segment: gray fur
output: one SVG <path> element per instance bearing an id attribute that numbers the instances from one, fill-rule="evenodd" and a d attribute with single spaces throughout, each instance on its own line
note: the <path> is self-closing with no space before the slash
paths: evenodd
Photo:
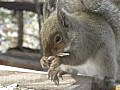
<path id="1" fill-rule="evenodd" d="M 69 12 L 69 13 L 76 14 L 77 11 L 77 13 L 80 12 L 78 13 L 85 12 L 90 12 L 102 15 L 103 17 L 104 18 L 105 18 L 112 28 L 114 33 L 115 39 L 116 52 L 115 53 L 117 54 L 116 58 L 118 62 L 119 66 L 119 68 L 120 70 L 120 9 L 118 8 L 120 4 L 120 1 L 118 0 L 70 0 L 72 1 L 66 0 L 58 0 L 62 6 L 60 7 L 63 8 Z M 119 80 L 119 78 L 120 78 L 119 69 L 117 76 Z M 116 65 L 117 67 L 117 64 Z"/>
<path id="2" fill-rule="evenodd" d="M 116 49 L 115 45 L 116 45 L 115 41 L 115 37 L 112 29 L 108 23 L 103 19 L 93 14 L 90 15 L 85 13 L 81 13 L 77 18 L 70 18 L 69 22 L 71 22 L 71 24 L 69 28 L 68 29 L 67 34 L 69 38 L 70 38 L 69 43 L 71 43 L 69 47 L 70 47 L 68 51 L 64 51 L 67 52 L 69 52 L 71 56 L 64 57 L 62 62 L 66 65 L 71 65 L 71 67 L 76 65 L 76 66 L 84 64 L 90 60 L 92 61 L 90 62 L 94 65 L 97 72 L 92 72 L 92 68 L 91 71 L 91 73 L 93 73 L 97 75 L 98 75 L 99 78 L 103 78 L 105 76 L 115 77 L 115 75 L 114 75 L 117 71 L 116 53 Z M 82 72 L 83 73 L 89 75 L 90 73 L 86 73 L 86 71 Z M 78 73 L 81 73 L 79 70 Z M 88 69 L 90 68 L 89 66 Z M 67 17 L 69 17 L 68 15 Z"/>
<path id="3" fill-rule="evenodd" d="M 119 38 L 118 31 L 120 30 L 119 26 L 120 27 L 119 21 L 120 19 L 119 12 L 116 8 L 115 10 L 115 15 L 114 12 L 113 11 L 114 7 L 113 7 L 110 12 L 109 9 L 111 6 L 106 9 L 107 12 L 104 12 L 103 4 L 103 6 L 96 10 L 97 5 L 95 8 L 89 7 L 88 8 L 89 10 L 93 10 L 93 12 L 86 12 L 86 8 L 84 8 L 84 6 L 79 7 L 81 8 L 75 8 L 73 9 L 75 10 L 71 11 L 73 7 L 69 7 L 69 3 L 65 3 L 59 2 L 60 0 L 58 0 L 58 5 L 57 14 L 55 12 L 55 15 L 49 17 L 44 24 L 42 28 L 43 29 L 41 33 L 41 35 L 45 36 L 45 38 L 43 37 L 41 38 L 45 39 L 41 41 L 47 41 L 48 45 L 52 44 L 51 41 L 46 39 L 51 39 L 51 37 L 54 37 L 52 33 L 52 32 L 55 33 L 56 31 L 60 33 L 63 38 L 63 41 L 65 45 L 64 48 L 64 52 L 66 52 L 70 53 L 70 55 L 65 57 L 61 57 L 61 63 L 62 61 L 61 69 L 72 73 L 80 73 L 88 75 L 95 75 L 99 78 L 102 79 L 106 76 L 115 78 L 116 80 L 117 66 L 117 54 L 118 54 L 116 50 L 117 50 L 119 45 L 118 42 Z M 102 15 L 95 14 L 93 13 L 94 11 L 95 10 L 95 13 L 99 13 L 99 10 L 102 10 L 102 13 L 104 13 L 105 20 Z M 49 49 L 49 51 L 53 50 L 52 45 Z M 67 1 L 70 3 L 70 0 L 61 0 L 62 1 Z M 78 5 L 78 7 L 80 3 L 82 5 L 84 4 L 80 2 Z M 118 20 L 115 19 L 117 19 L 116 17 L 118 17 Z M 52 20 L 56 20 L 55 22 Z M 77 3 L 77 0 L 73 0 L 76 1 Z M 105 19 L 106 19 L 108 20 L 106 21 Z M 110 22 L 110 24 L 107 23 Z M 53 21 L 52 23 L 50 22 Z M 47 26 L 49 25 L 50 27 Z M 46 36 L 44 35 L 47 34 Z M 55 29 L 54 27 L 55 25 Z"/>

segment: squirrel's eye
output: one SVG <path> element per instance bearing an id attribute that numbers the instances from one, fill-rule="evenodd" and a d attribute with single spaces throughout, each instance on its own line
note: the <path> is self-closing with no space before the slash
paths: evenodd
<path id="1" fill-rule="evenodd" d="M 54 41 L 56 42 L 54 43 L 60 43 L 62 40 L 62 38 L 58 33 L 55 37 Z"/>

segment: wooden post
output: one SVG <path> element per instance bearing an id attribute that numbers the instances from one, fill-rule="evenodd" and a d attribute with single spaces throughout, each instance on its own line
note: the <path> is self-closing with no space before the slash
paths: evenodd
<path id="1" fill-rule="evenodd" d="M 41 7 L 40 6 L 38 0 L 34 0 L 36 8 L 37 16 L 37 18 L 39 26 L 39 39 L 40 51 L 41 55 L 43 52 L 42 45 L 41 44 L 40 37 L 41 25 L 41 13 L 39 13 L 43 10 L 39 8 Z"/>
<path id="2" fill-rule="evenodd" d="M 18 47 L 21 48 L 22 48 L 23 40 L 23 26 L 24 28 L 23 21 L 23 12 L 22 11 L 18 11 Z"/>

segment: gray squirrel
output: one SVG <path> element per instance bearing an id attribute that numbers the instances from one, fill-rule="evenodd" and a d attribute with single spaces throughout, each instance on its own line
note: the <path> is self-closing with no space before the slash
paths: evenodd
<path id="1" fill-rule="evenodd" d="M 119 38 L 120 32 L 120 14 L 119 9 L 108 0 L 73 0 L 58 0 L 57 3 L 57 8 L 54 13 L 47 18 L 42 26 L 42 29 L 40 34 L 41 38 L 41 42 L 44 50 L 44 52 L 43 56 L 40 61 L 42 66 L 48 65 L 49 69 L 49 75 L 53 80 L 54 82 L 59 81 L 59 77 L 61 73 L 61 70 L 64 71 L 71 73 L 78 74 L 84 74 L 90 76 L 95 76 L 99 78 L 100 79 L 104 79 L 105 76 L 117 79 L 118 65 L 117 58 L 119 54 L 119 42 L 120 36 Z M 70 55 L 61 56 L 60 53 L 67 53 Z M 75 5 L 78 4 L 79 8 Z M 81 2 L 79 3 L 75 3 L 79 1 Z M 87 1 L 89 2 L 84 2 Z"/>

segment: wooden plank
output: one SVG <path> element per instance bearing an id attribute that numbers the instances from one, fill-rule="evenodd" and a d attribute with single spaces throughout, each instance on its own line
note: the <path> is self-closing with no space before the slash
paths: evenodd
<path id="1" fill-rule="evenodd" d="M 41 57 L 41 56 L 40 52 L 33 50 L 29 51 L 25 51 L 13 50 L 9 50 L 11 51 L 7 51 L 7 52 L 3 54 L 2 53 L 0 54 L 5 55 L 13 57 L 21 58 L 25 59 L 29 59 L 33 60 L 36 59 L 40 59 Z"/>
<path id="2" fill-rule="evenodd" d="M 44 69 L 42 69 L 39 61 L 42 56 L 43 55 L 39 52 L 41 51 L 37 49 L 33 49 L 35 50 L 29 48 L 23 47 L 22 48 L 16 47 L 17 48 L 13 48 L 7 49 L 9 50 L 5 53 L 0 53 L 0 64 L 2 65 L 6 65 L 18 67 L 29 69 L 40 70 L 44 70 L 47 71 Z"/>
<path id="3" fill-rule="evenodd" d="M 19 85 L 19 89 L 13 89 L 16 90 L 24 90 L 23 88 L 27 88 L 25 90 L 30 90 L 28 89 L 37 90 L 119 90 L 120 86 L 118 83 L 109 84 L 111 85 L 109 87 L 108 84 L 105 83 L 105 80 L 102 80 L 104 81 L 98 79 L 94 77 L 81 75 L 71 75 L 69 74 L 63 75 L 63 81 L 61 78 L 60 81 L 59 85 L 55 85 L 54 82 L 53 82 L 47 78 L 47 72 L 31 70 L 26 69 L 16 68 L 15 71 L 12 71 L 11 69 L 15 67 L 9 67 L 9 69 L 7 70 L 10 70 L 10 71 L 4 71 L 8 69 L 7 68 L 2 70 L 1 72 L 0 70 L 0 85 L 5 86 L 6 86 L 16 83 Z M 108 83 L 110 83 L 109 81 Z"/>
<path id="4" fill-rule="evenodd" d="M 69 89 L 74 90 L 76 89 L 74 88 L 79 86 L 76 84 L 76 80 L 72 77 L 69 75 L 65 75 L 63 76 L 64 80 L 61 80 L 60 78 L 60 82 L 59 86 L 55 85 L 51 80 L 47 79 L 47 74 L 44 74 L 40 73 L 42 74 L 38 73 L 40 74 L 33 73 L 29 73 L 15 72 L 1 71 L 0 74 L 0 84 L 4 86 L 7 86 L 11 84 L 18 83 L 20 88 L 28 88 L 24 90 L 28 90 L 30 89 L 37 90 L 71 90 Z M 80 81 L 79 87 L 80 86 L 81 88 L 77 90 L 91 90 L 91 80 L 92 80 L 91 78 L 87 78 L 83 76 L 76 76 L 77 80 L 77 82 Z M 73 88 L 75 89 L 72 89 Z"/>
<path id="5" fill-rule="evenodd" d="M 25 58 L 21 58 L 9 56 L 1 54 L 0 55 L 0 64 L 2 65 L 6 65 L 18 67 L 31 69 L 38 70 L 42 70 L 42 69 L 39 62 L 39 58 L 33 58 L 31 59 L 27 58 L 29 59 Z"/>
<path id="6" fill-rule="evenodd" d="M 99 82 L 100 80 L 95 81 L 95 78 L 94 77 L 77 75 L 72 76 L 68 74 L 63 76 L 63 80 L 60 79 L 60 83 L 59 85 L 55 85 L 54 82 L 53 82 L 47 78 L 47 74 L 43 72 L 37 73 L 31 73 L 33 72 L 28 73 L 22 72 L 0 71 L 0 85 L 6 86 L 16 83 L 19 85 L 20 90 L 23 90 L 23 88 L 27 88 L 24 90 L 30 90 L 28 89 L 37 90 L 119 90 L 119 85 L 116 85 L 115 88 L 112 87 L 108 89 L 109 88 L 104 87 L 100 88 L 100 87 L 103 83 L 100 84 Z M 15 89 L 13 90 L 17 90 L 19 89 Z M 94 87 L 96 88 L 93 88 Z"/>
<path id="7" fill-rule="evenodd" d="M 37 12 L 36 9 L 35 3 L 27 2 L 6 2 L 0 1 L 0 7 L 2 7 L 10 10 L 21 11 L 25 10 L 26 11 L 31 11 L 36 13 Z M 43 14 L 42 10 L 43 8 L 43 2 L 41 2 L 38 4 L 40 9 L 40 14 Z"/>

